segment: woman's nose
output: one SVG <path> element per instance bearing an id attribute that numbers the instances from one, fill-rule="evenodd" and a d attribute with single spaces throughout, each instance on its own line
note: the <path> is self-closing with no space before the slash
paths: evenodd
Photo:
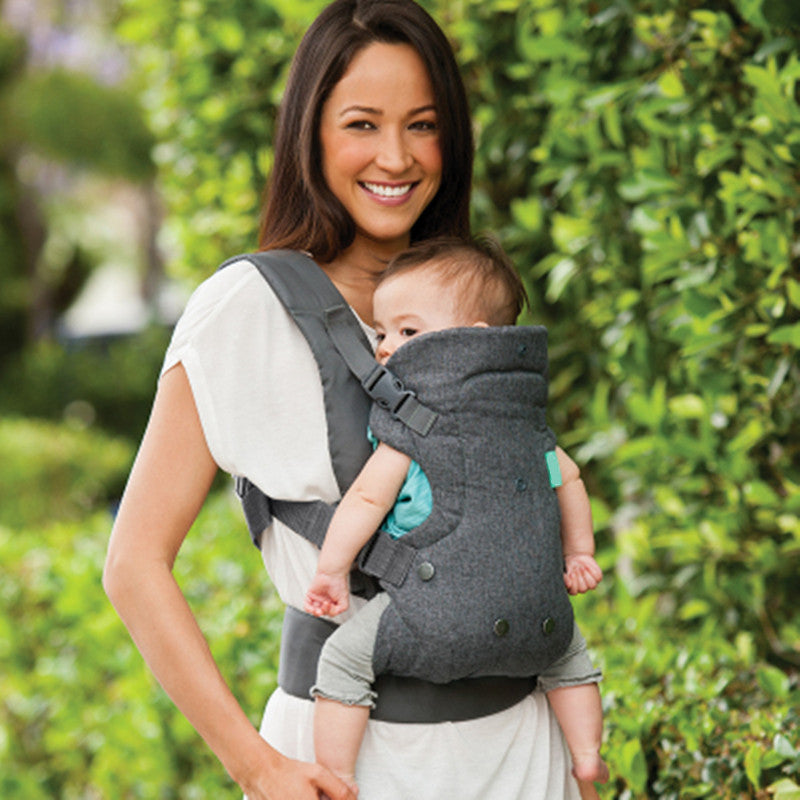
<path id="1" fill-rule="evenodd" d="M 389 172 L 400 172 L 406 170 L 413 163 L 413 156 L 402 133 L 395 131 L 387 131 L 381 138 L 375 160 L 376 165 Z"/>

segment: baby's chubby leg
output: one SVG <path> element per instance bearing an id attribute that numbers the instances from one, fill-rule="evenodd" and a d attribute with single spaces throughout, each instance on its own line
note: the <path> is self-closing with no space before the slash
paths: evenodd
<path id="1" fill-rule="evenodd" d="M 379 621 L 389 600 L 384 592 L 371 600 L 354 616 L 329 637 L 321 651 L 317 673 L 317 681 L 311 691 L 315 699 L 314 732 L 315 755 L 318 762 L 329 769 L 354 788 L 357 758 L 375 696 L 372 686 L 375 678 L 372 666 L 372 659 Z"/>
<path id="2" fill-rule="evenodd" d="M 358 792 L 355 778 L 355 767 L 369 716 L 370 706 L 348 705 L 318 696 L 315 700 L 314 723 L 314 743 L 316 760 L 343 780 L 354 792 Z"/>
<path id="3" fill-rule="evenodd" d="M 605 783 L 609 776 L 608 769 L 600 754 L 602 739 L 602 710 L 599 691 L 595 683 L 557 688 L 548 692 L 547 696 L 563 732 L 573 759 L 573 773 L 579 783 L 583 800 L 594 800 L 598 795 L 591 784 L 595 782 Z"/>
<path id="4" fill-rule="evenodd" d="M 593 784 L 597 782 L 606 783 L 609 775 L 607 766 L 600 755 L 603 721 L 601 701 L 597 683 L 602 677 L 601 672 L 593 666 L 588 654 L 585 641 L 576 624 L 572 640 L 564 656 L 539 675 L 539 685 L 546 693 L 564 735 L 573 760 L 573 773 L 578 781 L 582 800 L 597 800 L 598 796 Z"/>

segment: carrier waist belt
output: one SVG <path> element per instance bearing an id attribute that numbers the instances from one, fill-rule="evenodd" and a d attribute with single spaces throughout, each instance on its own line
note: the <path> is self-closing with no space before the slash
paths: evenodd
<path id="1" fill-rule="evenodd" d="M 377 676 L 374 688 L 377 693 L 376 705 L 370 715 L 373 720 L 402 723 L 424 723 L 453 722 L 479 718 L 510 708 L 536 688 L 536 678 L 485 677 L 464 679 L 445 684 L 436 684 L 412 678 L 387 675 Z M 278 676 L 278 684 L 285 693 L 304 699 L 310 699 L 310 689 L 315 682 L 319 653 L 326 639 L 338 627 L 334 622 L 314 617 L 288 605 L 284 616 Z"/>

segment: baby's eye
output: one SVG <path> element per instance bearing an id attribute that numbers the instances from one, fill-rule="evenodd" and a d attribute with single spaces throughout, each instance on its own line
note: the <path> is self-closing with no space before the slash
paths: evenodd
<path id="1" fill-rule="evenodd" d="M 418 329 L 407 327 L 400 330 L 401 336 L 406 338 L 410 338 L 418 334 Z"/>
<path id="2" fill-rule="evenodd" d="M 381 343 L 385 338 L 386 335 L 383 333 L 376 333 L 376 339 L 377 343 Z"/>

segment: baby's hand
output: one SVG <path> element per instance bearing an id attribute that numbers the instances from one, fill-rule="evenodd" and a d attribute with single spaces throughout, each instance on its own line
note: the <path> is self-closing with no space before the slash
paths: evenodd
<path id="1" fill-rule="evenodd" d="M 326 574 L 317 572 L 305 597 L 304 610 L 308 613 L 317 616 L 335 616 L 345 611 L 349 606 L 349 588 L 346 576 Z"/>
<path id="2" fill-rule="evenodd" d="M 602 571 L 594 557 L 587 554 L 578 554 L 565 556 L 565 567 L 564 580 L 569 594 L 584 593 L 595 588 L 602 578 Z"/>

